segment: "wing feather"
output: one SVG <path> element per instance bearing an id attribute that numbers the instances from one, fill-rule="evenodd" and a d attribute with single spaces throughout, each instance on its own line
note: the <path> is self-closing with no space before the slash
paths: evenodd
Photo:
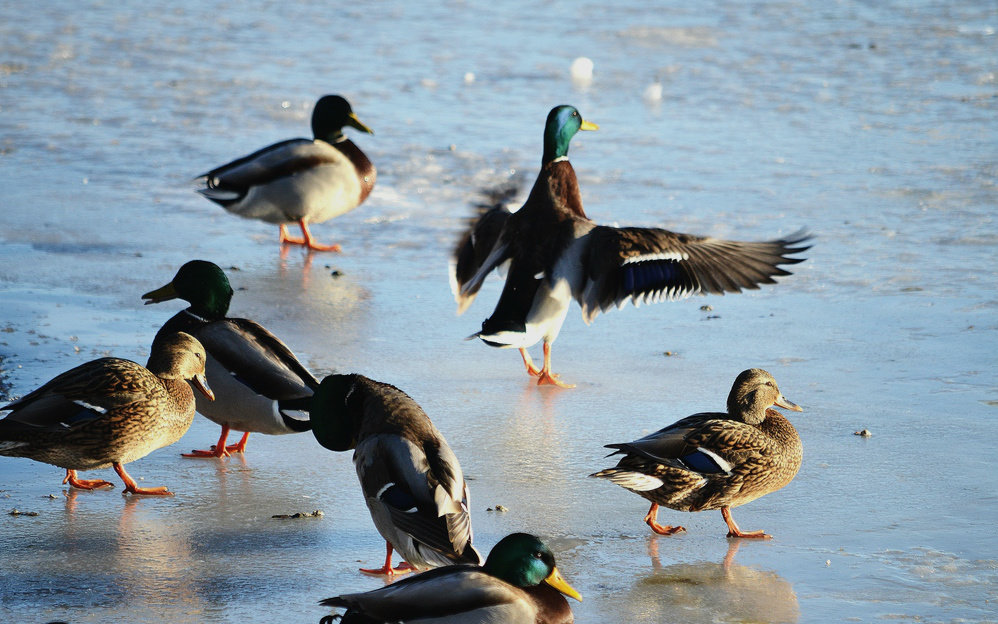
<path id="1" fill-rule="evenodd" d="M 508 204 L 519 192 L 520 184 L 516 182 L 506 186 L 486 191 L 486 200 L 476 206 L 476 214 L 470 221 L 453 252 L 450 264 L 451 287 L 458 305 L 458 314 L 462 313 L 473 301 L 485 277 L 495 268 L 509 260 L 508 243 L 500 241 L 505 226 L 512 212 L 508 209 Z"/>
<path id="2" fill-rule="evenodd" d="M 279 142 L 205 173 L 194 180 L 205 187 L 197 190 L 204 196 L 224 206 L 237 200 L 244 196 L 250 187 L 263 185 L 279 178 L 286 177 L 320 164 L 347 162 L 347 158 L 333 146 L 325 142 L 299 138 Z"/>
<path id="3" fill-rule="evenodd" d="M 301 364 L 291 350 L 277 337 L 254 321 L 240 318 L 233 318 L 212 322 L 198 330 L 197 336 L 209 354 L 239 380 L 258 394 L 274 400 L 285 400 L 310 396 L 319 384 L 318 380 Z"/>
<path id="4" fill-rule="evenodd" d="M 808 234 L 801 231 L 780 239 L 760 242 L 741 242 L 676 233 L 656 228 L 620 228 L 597 226 L 588 235 L 588 247 L 584 255 L 585 280 L 581 287 L 573 289 L 573 295 L 582 307 L 585 321 L 590 323 L 597 314 L 630 301 L 635 304 L 678 299 L 701 294 L 719 294 L 757 288 L 762 284 L 775 283 L 775 277 L 789 275 L 780 265 L 797 264 L 805 259 L 792 256 L 810 248 Z"/>

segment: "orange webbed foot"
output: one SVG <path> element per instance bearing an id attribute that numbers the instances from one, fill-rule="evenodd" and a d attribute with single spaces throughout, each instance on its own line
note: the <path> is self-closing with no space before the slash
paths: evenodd
<path id="1" fill-rule="evenodd" d="M 249 432 L 245 432 L 239 442 L 233 445 L 229 445 L 225 447 L 226 451 L 229 453 L 244 453 L 248 440 Z"/>
<path id="2" fill-rule="evenodd" d="M 544 358 L 543 365 L 538 374 L 538 380 L 537 385 L 554 385 L 558 387 L 569 389 L 575 387 L 575 384 L 568 384 L 559 380 L 559 375 L 551 372 L 551 345 L 547 342 L 543 342 L 543 348 Z"/>
<path id="3" fill-rule="evenodd" d="M 657 534 L 665 536 L 671 536 L 681 532 L 686 532 L 685 527 L 681 526 L 660 525 L 656 522 L 649 522 L 648 525 Z"/>
<path id="4" fill-rule="evenodd" d="M 730 538 L 734 537 L 738 538 L 761 539 L 772 539 L 772 536 L 761 530 L 748 532 L 740 531 L 736 532 L 728 530 L 726 537 Z"/>
<path id="5" fill-rule="evenodd" d="M 538 375 L 537 385 L 554 385 L 561 388 L 570 389 L 576 387 L 576 385 L 563 382 L 559 379 L 560 375 L 551 373 L 551 372 L 542 369 Z"/>
<path id="6" fill-rule="evenodd" d="M 680 532 L 686 532 L 685 528 L 681 526 L 675 526 L 661 525 L 657 522 L 658 504 L 653 503 L 649 511 L 643 519 L 654 532 L 660 535 L 667 536 L 675 535 Z"/>
<path id="7" fill-rule="evenodd" d="M 303 219 L 298 222 L 303 234 L 302 238 L 291 237 L 288 233 L 285 224 L 280 225 L 280 244 L 294 244 L 306 246 L 309 250 L 320 251 L 342 252 L 342 248 L 337 244 L 327 245 L 316 242 L 309 231 L 307 222 Z"/>
<path id="8" fill-rule="evenodd" d="M 742 531 L 734 520 L 728 507 L 721 507 L 722 517 L 725 521 L 729 529 L 727 536 L 729 538 L 735 537 L 739 538 L 760 539 L 772 539 L 772 536 L 765 533 L 761 530 L 753 531 Z"/>
<path id="9" fill-rule="evenodd" d="M 67 474 L 63 481 L 63 484 L 67 484 L 75 488 L 86 490 L 90 490 L 108 487 L 113 488 L 114 484 L 107 481 L 98 479 L 94 480 L 79 479 L 75 470 L 67 470 Z"/>
<path id="10" fill-rule="evenodd" d="M 132 487 L 126 487 L 126 488 L 123 492 L 123 494 L 128 493 L 135 495 L 167 496 L 172 496 L 175 495 L 164 486 L 150 488 Z"/>
<path id="11" fill-rule="evenodd" d="M 397 566 L 392 568 L 390 564 L 384 566 L 380 568 L 373 569 L 369 568 L 360 568 L 359 571 L 365 574 L 377 576 L 386 576 L 390 577 L 399 574 L 403 574 L 416 571 L 418 569 L 406 562 L 402 562 Z"/>
<path id="12" fill-rule="evenodd" d="M 170 496 L 174 495 L 164 486 L 149 488 L 140 488 L 135 481 L 125 470 L 122 464 L 114 462 L 113 467 L 125 484 L 125 488 L 123 495 L 129 493 L 136 495 Z"/>
<path id="13" fill-rule="evenodd" d="M 216 444 L 212 445 L 210 450 L 194 450 L 190 453 L 182 453 L 182 457 L 195 458 L 218 458 L 230 456 L 230 450 L 235 450 L 240 453 L 244 450 L 248 435 L 247 431 L 239 442 L 231 448 L 225 445 L 230 429 L 229 425 L 222 425 L 221 434 Z M 236 447 L 242 447 L 237 449 Z"/>
<path id="14" fill-rule="evenodd" d="M 182 457 L 193 458 L 219 458 L 232 456 L 231 455 L 228 447 L 212 445 L 211 450 L 199 450 L 195 449 L 190 453 L 182 453 Z"/>

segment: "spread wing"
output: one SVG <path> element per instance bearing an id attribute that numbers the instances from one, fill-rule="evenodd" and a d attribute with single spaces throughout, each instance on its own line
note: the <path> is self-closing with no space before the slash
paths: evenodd
<path id="1" fill-rule="evenodd" d="M 270 332 L 255 322 L 247 319 L 233 318 L 213 322 L 198 330 L 197 336 L 209 354 L 237 379 L 258 394 L 274 400 L 292 399 L 310 396 L 320 383 L 298 360 L 288 347 Z"/>
<path id="2" fill-rule="evenodd" d="M 500 242 L 501 234 L 511 212 L 507 206 L 516 197 L 520 189 L 519 181 L 508 185 L 485 191 L 485 201 L 476 205 L 476 216 L 471 219 L 468 227 L 460 239 L 453 253 L 450 264 L 451 287 L 458 305 L 458 314 L 462 313 L 473 301 L 486 275 L 508 258 L 508 243 Z"/>
<path id="3" fill-rule="evenodd" d="M 582 307 L 584 321 L 589 323 L 601 312 L 621 306 L 629 300 L 636 304 L 679 299 L 700 294 L 719 294 L 757 288 L 762 284 L 775 283 L 774 277 L 791 274 L 779 266 L 803 262 L 803 258 L 790 257 L 810 248 L 808 234 L 800 231 L 781 239 L 762 242 L 739 242 L 677 233 L 655 228 L 619 228 L 598 226 L 586 235 L 587 240 L 582 259 L 586 276 L 582 286 L 574 291 L 573 295 Z"/>
<path id="4" fill-rule="evenodd" d="M 279 142 L 201 175 L 195 181 L 204 186 L 197 191 L 209 199 L 224 206 L 237 201 L 243 197 L 250 187 L 263 185 L 276 179 L 293 175 L 298 172 L 320 164 L 344 161 L 346 157 L 328 143 L 299 138 Z"/>

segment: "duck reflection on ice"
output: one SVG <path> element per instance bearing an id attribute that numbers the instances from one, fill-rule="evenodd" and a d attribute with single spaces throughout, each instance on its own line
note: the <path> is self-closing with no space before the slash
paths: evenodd
<path id="1" fill-rule="evenodd" d="M 735 563 L 734 559 L 742 540 L 730 540 L 728 551 L 720 563 L 709 562 L 662 564 L 658 552 L 660 536 L 649 536 L 648 551 L 654 572 L 638 580 L 630 592 L 629 599 L 619 602 L 632 612 L 631 617 L 644 619 L 654 612 L 671 613 L 677 622 L 750 622 L 777 623 L 798 622 L 800 618 L 799 603 L 791 583 L 774 572 L 757 569 Z"/>

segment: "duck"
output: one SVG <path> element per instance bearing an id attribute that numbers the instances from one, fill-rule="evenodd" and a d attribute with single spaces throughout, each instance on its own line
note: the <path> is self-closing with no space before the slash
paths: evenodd
<path id="1" fill-rule="evenodd" d="M 0 455 L 28 458 L 63 468 L 67 471 L 63 483 L 79 489 L 89 490 L 114 486 L 110 481 L 81 479 L 76 472 L 113 467 L 125 485 L 125 493 L 137 495 L 172 495 L 166 487 L 140 488 L 123 466 L 180 439 L 190 427 L 195 414 L 195 396 L 191 384 L 210 400 L 213 395 L 205 377 L 206 351 L 194 337 L 184 332 L 175 332 L 163 338 L 152 350 L 146 367 L 127 359 L 107 357 L 87 362 L 59 375 L 23 397 L 0 408 L 11 412 L 0 421 Z"/>
<path id="2" fill-rule="evenodd" d="M 339 617 L 342 624 L 366 624 L 404 622 L 437 622 L 441 623 L 500 622 L 507 624 L 572 624 L 574 617 L 565 595 L 581 602 L 582 596 L 559 573 L 552 550 L 536 536 L 525 533 L 514 533 L 505 537 L 494 546 L 483 566 L 464 564 L 452 565 L 423 572 L 372 591 L 335 596 L 320 601 L 320 605 L 347 609 L 344 614 L 323 617 L 319 624 L 330 624 Z"/>
<path id="3" fill-rule="evenodd" d="M 767 539 L 771 537 L 763 531 L 743 531 L 734 520 L 730 509 L 781 489 L 792 481 L 801 466 L 803 454 L 801 440 L 794 426 L 772 406 L 799 412 L 803 411 L 801 407 L 784 397 L 771 374 L 763 369 L 753 368 L 741 372 L 734 381 L 727 400 L 727 412 L 708 412 L 691 415 L 647 436 L 631 442 L 605 445 L 615 451 L 608 456 L 623 454 L 616 466 L 599 471 L 589 476 L 606 479 L 636 493 L 652 503 L 644 520 L 655 533 L 669 536 L 686 530 L 681 526 L 664 526 L 657 523 L 659 505 L 675 510 L 690 512 L 719 509 L 728 528 L 727 537 Z"/>
<path id="4" fill-rule="evenodd" d="M 193 450 L 184 457 L 222 458 L 245 452 L 250 431 L 273 435 L 299 433 L 309 430 L 308 407 L 312 394 L 320 383 L 280 339 L 258 323 L 248 319 L 227 317 L 233 290 L 224 271 L 215 263 L 203 260 L 193 260 L 183 264 L 169 283 L 141 296 L 146 305 L 177 299 L 186 300 L 190 306 L 174 315 L 157 332 L 153 345 L 175 331 L 183 331 L 195 336 L 206 349 L 208 375 L 213 381 L 215 400 L 210 402 L 197 397 L 197 412 L 223 427 L 218 441 L 210 450 Z M 237 444 L 225 446 L 230 430 L 245 432 Z"/>
<path id="5" fill-rule="evenodd" d="M 597 131 L 598 125 L 583 119 L 576 107 L 561 104 L 550 111 L 544 127 L 542 167 L 522 207 L 512 212 L 505 203 L 480 212 L 462 234 L 451 256 L 451 281 L 459 315 L 470 306 L 488 274 L 499 267 L 506 270 L 505 284 L 493 313 L 472 336 L 495 348 L 517 348 L 529 375 L 536 376 L 538 384 L 572 388 L 551 371 L 551 351 L 573 299 L 581 306 L 583 320 L 589 325 L 599 313 L 631 302 L 635 304 L 682 299 L 695 295 L 718 294 L 758 288 L 762 284 L 776 283 L 774 277 L 791 274 L 780 266 L 804 261 L 792 255 L 808 250 L 810 236 L 803 231 L 778 239 L 762 242 L 741 242 L 674 232 L 660 228 L 599 226 L 585 214 L 579 184 L 568 155 L 570 140 L 580 131 Z M 539 341 L 543 343 L 543 365 L 538 369 L 527 350 Z"/>
<path id="6" fill-rule="evenodd" d="M 387 555 L 383 567 L 361 569 L 363 573 L 389 576 L 421 569 L 461 563 L 480 565 L 482 558 L 474 547 L 469 505 L 469 490 L 457 458 L 443 437 L 417 402 L 397 387 L 356 374 L 325 376 L 312 398 L 310 412 L 313 435 L 321 446 L 336 452 L 354 450 L 353 460 L 364 496 L 375 526 L 386 542 Z M 394 569 L 391 565 L 394 548 L 405 560 Z"/>
<path id="7" fill-rule="evenodd" d="M 323 222 L 351 211 L 364 202 L 374 188 L 377 174 L 375 167 L 361 149 L 345 136 L 343 129 L 347 126 L 372 135 L 373 131 L 359 119 L 346 99 L 339 95 L 324 95 L 314 106 L 311 122 L 313 139 L 297 138 L 278 142 L 202 174 L 195 179 L 200 194 L 238 216 L 279 224 L 281 244 L 298 244 L 317 251 L 341 251 L 339 244 L 319 244 L 310 233 L 309 224 Z M 287 228 L 288 223 L 297 223 L 302 233 L 302 238 L 290 237 Z"/>

